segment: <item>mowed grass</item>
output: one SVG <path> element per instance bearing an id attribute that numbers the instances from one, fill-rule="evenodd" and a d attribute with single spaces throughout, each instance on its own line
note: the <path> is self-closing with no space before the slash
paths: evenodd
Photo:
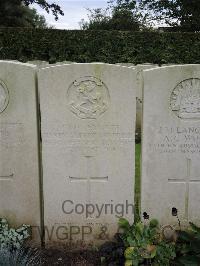
<path id="1" fill-rule="evenodd" d="M 140 164 L 141 148 L 141 144 L 136 144 L 135 147 L 135 220 L 139 221 L 138 220 L 140 219 L 140 192 L 141 182 L 140 174 L 141 176 L 140 169 Z"/>

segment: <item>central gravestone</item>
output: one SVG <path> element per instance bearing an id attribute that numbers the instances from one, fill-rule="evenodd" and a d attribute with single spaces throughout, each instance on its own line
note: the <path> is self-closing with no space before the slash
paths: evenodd
<path id="1" fill-rule="evenodd" d="M 178 219 L 180 220 L 181 225 L 188 225 L 189 221 L 199 224 L 200 214 L 200 207 L 199 203 L 200 199 L 200 121 L 200 65 L 187 65 L 183 66 L 179 66 L 163 67 L 159 69 L 144 71 L 144 96 L 143 135 L 142 178 L 142 212 L 150 216 L 150 218 L 156 218 L 164 225 L 170 224 L 176 226 L 179 224 Z"/>
<path id="2" fill-rule="evenodd" d="M 136 75 L 134 70 L 123 67 L 105 64 L 74 64 L 47 68 L 39 70 L 39 79 L 43 152 L 44 219 L 46 234 L 46 242 L 50 244 L 73 242 L 96 243 L 111 239 L 117 230 L 118 217 L 123 216 L 133 221 L 134 185 L 134 160 L 135 130 L 135 87 Z"/>

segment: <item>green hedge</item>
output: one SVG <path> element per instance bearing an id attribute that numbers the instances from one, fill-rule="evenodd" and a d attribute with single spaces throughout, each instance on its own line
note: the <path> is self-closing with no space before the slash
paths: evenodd
<path id="1" fill-rule="evenodd" d="M 136 32 L 104 31 L 82 31 L 78 30 L 74 31 L 62 30 L 41 30 L 29 29 L 9 28 L 3 29 L 0 29 L 0 59 L 8 59 L 24 61 L 33 60 L 45 60 L 52 63 L 58 61 L 95 62 L 103 62 L 114 63 L 118 62 L 143 63 L 147 62 L 160 64 L 167 63 L 200 63 L 200 33 L 170 33 L 148 32 Z"/>

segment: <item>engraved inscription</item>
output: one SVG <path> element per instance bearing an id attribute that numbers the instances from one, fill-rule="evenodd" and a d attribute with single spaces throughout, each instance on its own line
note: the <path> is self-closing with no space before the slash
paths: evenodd
<path id="1" fill-rule="evenodd" d="M 51 131 L 44 131 L 42 136 L 45 136 L 43 140 L 43 144 L 50 147 L 54 146 L 58 146 L 62 149 L 70 151 L 89 151 L 89 153 L 94 152 L 103 151 L 119 151 L 126 150 L 130 144 L 134 142 L 134 137 L 132 131 L 126 128 L 122 128 L 119 124 L 100 123 L 93 120 L 88 122 L 81 125 L 73 123 L 59 125 L 55 125 Z"/>
<path id="2" fill-rule="evenodd" d="M 8 122 L 6 123 L 0 123 L 0 152 L 2 148 L 11 149 L 20 149 L 20 146 L 24 144 L 26 140 L 24 133 L 24 127 L 22 123 L 14 123 Z"/>
<path id="3" fill-rule="evenodd" d="M 67 95 L 68 105 L 71 111 L 75 114 L 80 118 L 85 119 L 95 119 L 97 118 L 108 109 L 110 100 L 108 89 L 104 83 L 101 80 L 94 77 L 88 76 L 90 77 L 83 77 L 76 80 L 72 83 L 68 90 Z"/>
<path id="4" fill-rule="evenodd" d="M 180 118 L 183 119 L 200 119 L 200 79 L 195 78 L 191 78 L 183 81 L 176 86 L 171 95 L 171 97 L 170 102 L 172 111 Z"/>
<path id="5" fill-rule="evenodd" d="M 165 153 L 169 153 L 194 154 L 200 154 L 200 127 L 175 127 L 159 126 L 161 127 L 156 129 L 156 134 L 157 138 L 155 140 L 151 140 L 148 144 L 148 148 L 150 152 L 155 152 L 158 154 Z"/>
<path id="6" fill-rule="evenodd" d="M 11 175 L 0 175 L 0 181 L 8 181 L 13 180 L 14 176 L 14 174 L 9 174 Z"/>
<path id="7" fill-rule="evenodd" d="M 5 110 L 8 105 L 9 99 L 9 95 L 8 90 L 4 83 L 1 80 L 0 82 L 0 113 L 1 113 Z"/>

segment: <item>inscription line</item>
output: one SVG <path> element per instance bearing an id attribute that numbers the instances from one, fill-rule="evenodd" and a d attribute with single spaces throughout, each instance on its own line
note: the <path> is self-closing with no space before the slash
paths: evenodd
<path id="1" fill-rule="evenodd" d="M 104 177 L 77 177 L 69 176 L 70 180 L 74 181 L 79 180 L 88 181 L 88 179 L 90 180 L 94 180 L 97 181 L 95 180 L 100 181 L 107 181 L 108 180 L 108 176 Z"/>
<path id="2" fill-rule="evenodd" d="M 6 181 L 7 180 L 12 180 L 14 176 L 14 174 L 10 174 L 12 175 L 4 175 L 0 176 L 0 180 Z"/>

